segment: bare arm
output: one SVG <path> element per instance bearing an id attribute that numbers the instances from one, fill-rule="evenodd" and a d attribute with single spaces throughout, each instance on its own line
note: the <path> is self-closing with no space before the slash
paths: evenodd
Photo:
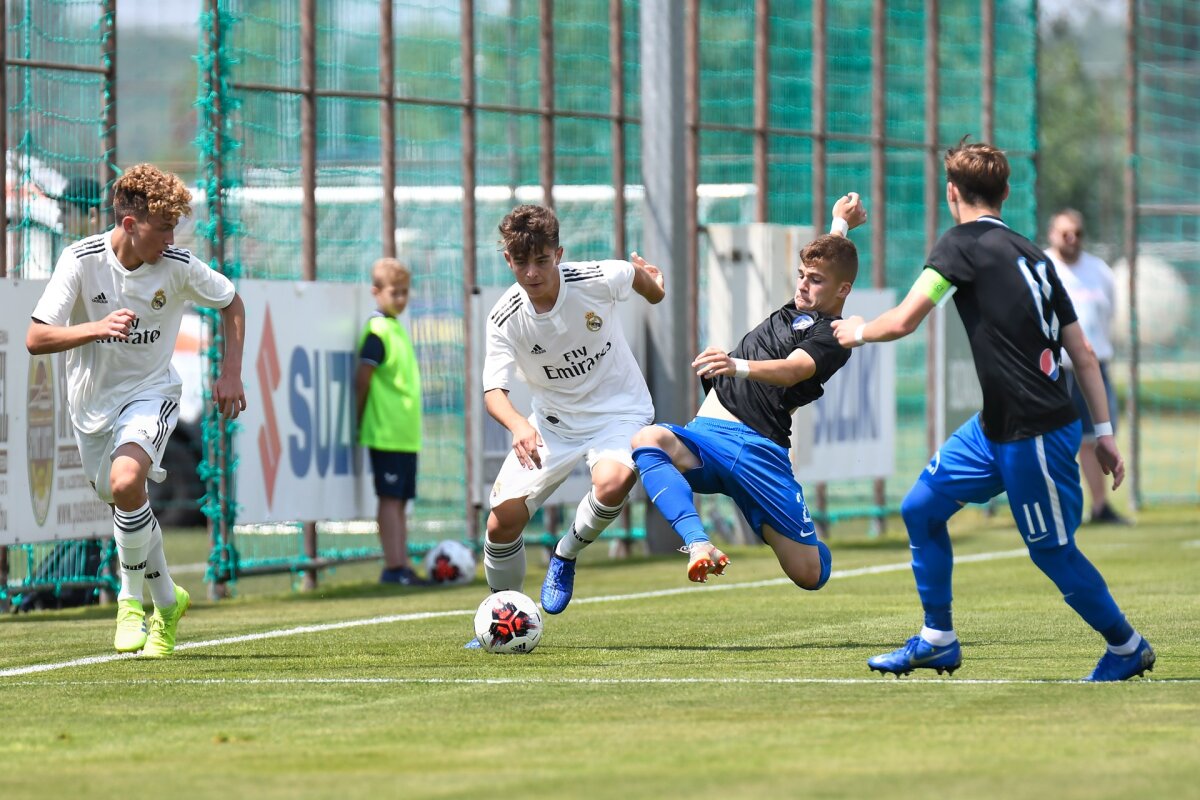
<path id="1" fill-rule="evenodd" d="M 544 444 L 540 436 L 524 416 L 519 413 L 509 400 L 507 391 L 503 389 L 492 389 L 484 393 L 486 410 L 495 420 L 511 432 L 513 437 L 512 447 L 521 465 L 529 469 L 541 467 L 541 457 L 537 448 Z"/>
<path id="2" fill-rule="evenodd" d="M 900 304 L 885 312 L 873 320 L 865 323 L 862 317 L 857 315 L 846 319 L 834 321 L 832 325 L 839 344 L 847 348 L 852 348 L 868 342 L 883 342 L 896 340 L 914 332 L 935 306 L 934 302 L 915 285 Z M 858 336 L 861 325 L 861 342 Z"/>
<path id="3" fill-rule="evenodd" d="M 360 431 L 370 388 L 371 380 L 376 367 L 371 363 L 360 361 L 355 373 L 356 421 L 357 427 Z"/>
<path id="4" fill-rule="evenodd" d="M 657 304 L 665 298 L 665 285 L 663 273 L 655 266 L 648 263 L 635 252 L 632 252 L 630 262 L 634 268 L 633 290 L 652 304 Z"/>
<path id="5" fill-rule="evenodd" d="M 127 339 L 131 324 L 137 316 L 130 309 L 122 308 L 111 313 L 102 320 L 67 326 L 50 325 L 36 320 L 32 321 L 27 331 L 26 344 L 28 350 L 33 356 L 60 352 L 103 339 L 112 338 L 120 340 Z"/>
<path id="6" fill-rule="evenodd" d="M 1067 351 L 1093 421 L 1098 426 L 1111 422 L 1108 413 L 1107 397 L 1097 359 L 1078 322 L 1073 322 L 1062 329 L 1063 346 Z M 1113 490 L 1123 483 L 1125 466 L 1114 437 L 1111 432 L 1107 434 L 1097 434 L 1095 455 L 1104 473 L 1113 475 Z"/>
<path id="7" fill-rule="evenodd" d="M 785 359 L 745 361 L 747 372 L 741 377 L 773 385 L 788 387 L 809 379 L 816 373 L 816 363 L 807 351 L 796 349 Z M 737 376 L 738 361 L 719 348 L 709 347 L 696 357 L 692 364 L 698 377 L 707 378 L 718 376 Z"/>
<path id="8" fill-rule="evenodd" d="M 236 418 L 246 407 L 246 399 L 241 374 L 245 332 L 245 307 L 240 295 L 235 294 L 229 305 L 220 310 L 223 332 L 224 345 L 221 372 L 213 387 L 213 396 L 222 415 L 229 419 Z"/>

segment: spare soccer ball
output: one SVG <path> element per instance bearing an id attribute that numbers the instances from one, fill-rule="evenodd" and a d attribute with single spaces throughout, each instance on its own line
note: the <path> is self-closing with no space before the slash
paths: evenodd
<path id="1" fill-rule="evenodd" d="M 474 631 L 482 649 L 490 653 L 530 653 L 541 640 L 543 626 L 541 615 L 537 606 L 531 598 L 517 591 L 507 590 L 492 594 L 483 601 L 474 617 Z"/>
<path id="2" fill-rule="evenodd" d="M 461 542 L 456 540 L 446 540 L 441 542 L 427 552 L 424 561 L 424 565 L 429 581 L 434 584 L 446 585 L 468 584 L 474 579 L 476 572 L 476 564 L 473 551 Z"/>

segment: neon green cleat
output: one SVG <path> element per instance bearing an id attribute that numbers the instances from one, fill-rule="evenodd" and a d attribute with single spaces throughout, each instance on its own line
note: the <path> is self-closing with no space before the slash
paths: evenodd
<path id="1" fill-rule="evenodd" d="M 114 639 L 114 646 L 116 651 L 124 653 L 135 652 L 143 648 L 147 641 L 147 625 L 143 604 L 135 598 L 126 598 L 118 601 L 117 618 L 117 627 Z"/>
<path id="2" fill-rule="evenodd" d="M 178 622 L 190 606 L 190 594 L 177 584 L 175 588 L 176 603 L 164 609 L 155 608 L 150 618 L 149 635 L 142 653 L 143 658 L 165 658 L 174 652 Z"/>

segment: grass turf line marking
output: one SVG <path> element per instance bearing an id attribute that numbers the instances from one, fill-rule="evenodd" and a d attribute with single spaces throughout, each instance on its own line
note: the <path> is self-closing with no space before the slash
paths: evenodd
<path id="1" fill-rule="evenodd" d="M 314 624 L 221 638 L 181 643 L 176 646 L 176 651 L 210 647 L 350 628 L 455 616 L 473 616 L 476 608 L 434 612 L 419 612 L 384 616 L 330 623 Z M 106 654 L 53 663 L 33 665 L 0 670 L 0 678 L 13 677 L 73 667 L 106 663 L 136 657 L 136 654 Z M 573 600 L 576 605 L 664 597 L 699 591 L 698 587 L 688 586 L 678 588 L 617 595 L 602 596 Z M 833 571 L 829 580 L 887 573 L 911 569 L 910 562 L 904 562 Z M 703 591 L 722 591 L 768 587 L 792 584 L 788 577 L 757 581 L 707 585 Z M 967 555 L 955 559 L 957 564 L 990 561 L 1027 555 L 1028 551 L 1024 548 Z"/>
<path id="2" fill-rule="evenodd" d="M 1078 679 L 975 679 L 934 677 L 894 679 L 879 676 L 860 678 L 749 678 L 725 677 L 638 678 L 415 678 L 378 677 L 374 678 L 261 678 L 158 679 L 31 681 L 9 682 L 7 686 L 67 687 L 86 686 L 257 685 L 443 685 L 461 686 L 484 685 L 684 685 L 706 684 L 729 685 L 840 685 L 878 684 L 933 685 L 1105 685 Z M 1171 678 L 1161 679 L 1145 678 L 1140 682 L 1159 684 L 1200 683 L 1199 678 Z"/>

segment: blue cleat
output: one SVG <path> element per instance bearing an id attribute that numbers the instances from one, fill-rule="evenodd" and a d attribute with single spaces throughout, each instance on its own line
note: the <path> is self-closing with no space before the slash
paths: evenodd
<path id="1" fill-rule="evenodd" d="M 463 649 L 472 650 L 477 650 L 482 649 L 482 645 L 477 638 L 473 638 L 464 645 Z"/>
<path id="2" fill-rule="evenodd" d="M 1116 654 L 1109 650 L 1105 652 L 1090 675 L 1084 680 L 1094 682 L 1109 682 L 1122 681 L 1135 676 L 1143 676 L 1145 672 L 1152 671 L 1156 660 L 1156 654 L 1144 637 L 1134 652 L 1124 656 Z"/>
<path id="3" fill-rule="evenodd" d="M 568 606 L 573 594 L 573 586 L 575 575 L 576 561 L 562 558 L 555 553 L 551 557 L 541 591 L 541 603 L 544 611 L 550 614 L 559 614 Z"/>
<path id="4" fill-rule="evenodd" d="M 952 674 L 962 663 L 961 648 L 957 640 L 949 645 L 939 647 L 926 642 L 919 636 L 914 636 L 908 640 L 904 646 L 892 652 L 870 658 L 867 663 L 870 669 L 882 673 L 892 673 L 898 676 L 906 675 L 918 668 L 934 669 L 938 674 L 947 673 Z"/>

